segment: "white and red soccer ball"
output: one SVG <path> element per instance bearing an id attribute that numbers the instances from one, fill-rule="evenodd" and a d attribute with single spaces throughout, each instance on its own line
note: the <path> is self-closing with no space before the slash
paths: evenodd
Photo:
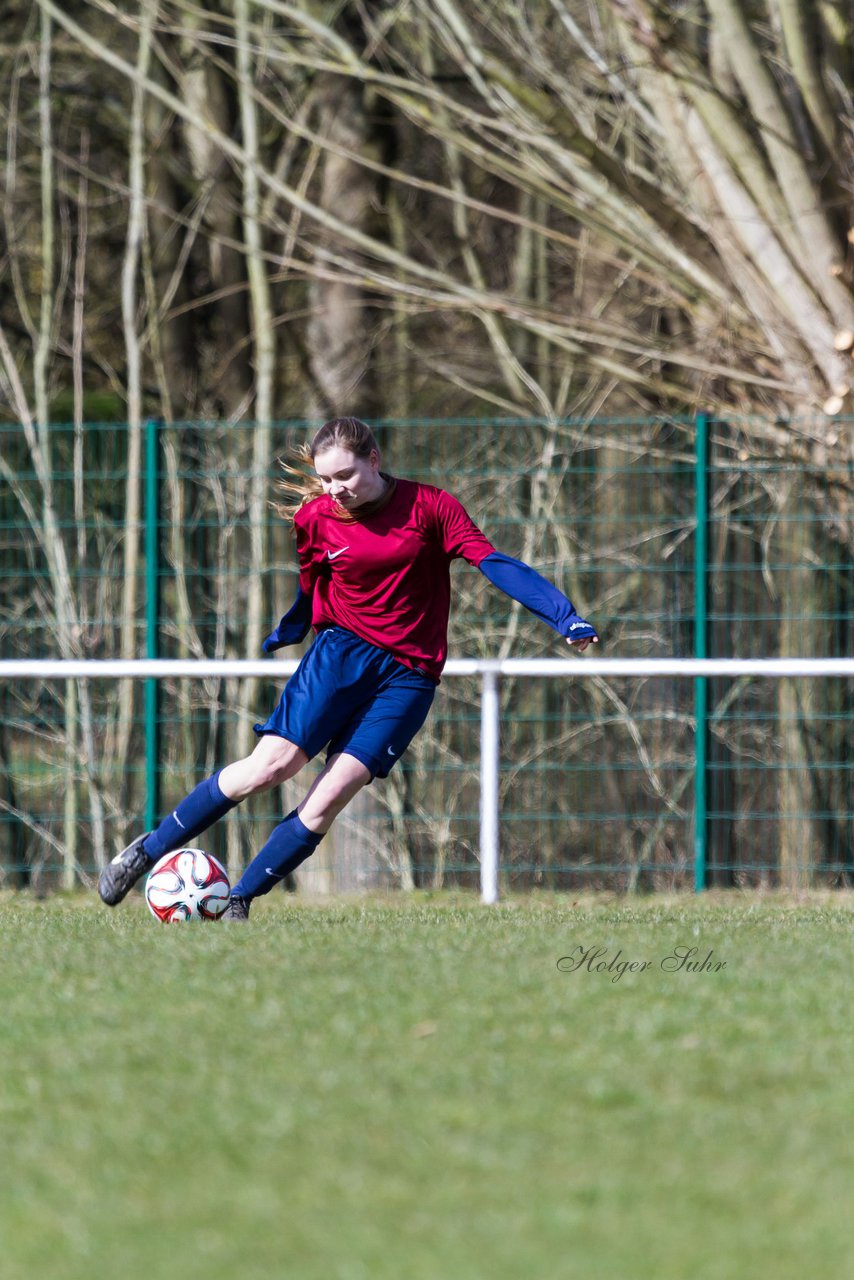
<path id="1" fill-rule="evenodd" d="M 166 854 L 152 867 L 145 885 L 145 898 L 150 911 L 160 920 L 168 923 L 195 920 L 216 920 L 224 912 L 230 896 L 230 883 L 225 869 L 215 857 L 199 849 L 185 848 Z"/>

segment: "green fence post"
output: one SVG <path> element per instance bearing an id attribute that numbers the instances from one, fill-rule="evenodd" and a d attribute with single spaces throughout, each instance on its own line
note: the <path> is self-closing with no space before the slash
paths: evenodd
<path id="1" fill-rule="evenodd" d="M 160 492 L 159 440 L 161 424 L 160 419 L 150 419 L 146 422 L 145 443 L 145 500 L 144 507 L 146 658 L 153 659 L 159 658 L 160 548 Z M 158 820 L 160 805 L 160 703 L 159 680 L 149 677 L 144 684 L 145 796 L 144 829 L 152 830 Z"/>
<path id="2" fill-rule="evenodd" d="M 708 657 L 708 532 L 709 510 L 708 481 L 709 417 L 701 413 L 695 420 L 695 561 L 694 656 L 702 659 Z M 695 891 L 700 893 L 707 887 L 706 849 L 708 816 L 707 789 L 707 734 L 708 730 L 707 677 L 701 676 L 694 680 L 695 724 L 695 831 L 694 843 Z"/>

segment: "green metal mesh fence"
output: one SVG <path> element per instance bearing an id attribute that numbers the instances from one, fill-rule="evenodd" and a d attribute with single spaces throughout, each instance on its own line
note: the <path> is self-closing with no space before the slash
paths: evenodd
<path id="1" fill-rule="evenodd" d="M 538 567 L 601 628 L 606 654 L 625 656 L 837 656 L 851 654 L 854 625 L 854 472 L 847 448 L 817 445 L 807 424 L 709 422 L 707 459 L 699 448 L 697 421 L 428 421 L 377 424 L 388 470 L 452 490 L 499 548 Z M 58 426 L 28 434 L 21 425 L 0 427 L 0 653 L 1 657 L 248 657 L 252 583 L 261 583 L 265 633 L 294 596 L 295 566 L 291 533 L 269 505 L 252 538 L 252 495 L 273 501 L 278 458 L 314 424 L 276 425 L 270 463 L 253 472 L 254 426 L 195 422 L 130 430 L 125 424 Z M 505 680 L 502 692 L 502 862 L 506 884 L 521 887 L 680 887 L 692 884 L 696 749 L 695 690 L 686 679 Z M 65 886 L 88 874 L 139 828 L 148 792 L 143 719 L 157 715 L 160 799 L 170 807 L 205 773 L 251 748 L 251 723 L 267 714 L 281 687 L 270 681 L 169 681 L 150 705 L 138 683 L 21 680 L 0 690 L 0 867 L 8 885 Z M 708 680 L 703 800 L 710 885 L 849 883 L 854 871 L 854 763 L 849 743 L 854 681 Z M 300 875 L 309 889 L 471 884 L 477 881 L 479 688 L 475 679 L 445 679 L 425 728 L 392 778 L 365 791 Z M 464 565 L 457 565 L 449 650 L 453 656 L 556 656 L 565 652 L 561 639 Z M 245 861 L 306 783 L 246 803 L 202 842 L 236 866 Z"/>

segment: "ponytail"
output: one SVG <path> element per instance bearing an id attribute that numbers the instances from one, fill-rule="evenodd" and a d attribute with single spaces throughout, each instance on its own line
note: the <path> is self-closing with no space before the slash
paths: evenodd
<path id="1" fill-rule="evenodd" d="M 302 506 L 323 493 L 322 483 L 312 471 L 316 455 L 334 447 L 341 447 L 361 458 L 368 458 L 373 450 L 380 452 L 375 437 L 368 426 L 358 418 L 346 417 L 329 420 L 317 431 L 310 444 L 304 443 L 289 450 L 285 458 L 278 461 L 286 477 L 277 481 L 276 486 L 289 500 L 273 505 L 280 517 L 291 522 Z"/>

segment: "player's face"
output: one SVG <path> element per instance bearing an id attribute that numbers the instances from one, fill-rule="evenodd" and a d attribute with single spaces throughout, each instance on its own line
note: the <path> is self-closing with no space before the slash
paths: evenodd
<path id="1" fill-rule="evenodd" d="M 380 457 L 374 449 L 368 458 L 360 458 L 347 449 L 336 445 L 315 456 L 314 463 L 316 473 L 321 482 L 324 492 L 349 511 L 377 499 L 383 491 L 384 483 L 380 474 Z"/>

